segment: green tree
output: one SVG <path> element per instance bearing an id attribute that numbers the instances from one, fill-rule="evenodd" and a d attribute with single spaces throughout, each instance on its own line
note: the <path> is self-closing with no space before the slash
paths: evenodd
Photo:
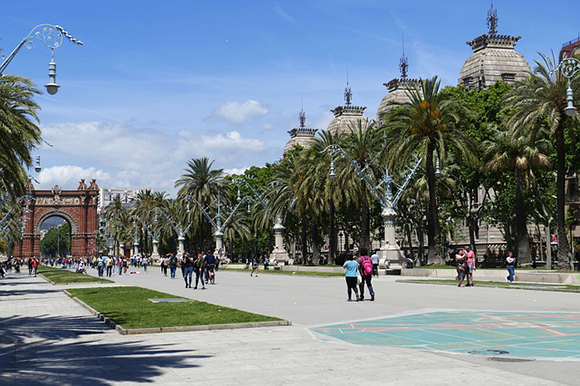
<path id="1" fill-rule="evenodd" d="M 565 211 L 565 186 L 566 164 L 565 130 L 578 125 L 579 119 L 578 113 L 573 117 L 568 117 L 564 110 L 566 106 L 566 92 L 568 83 L 561 70 L 557 70 L 554 61 L 546 55 L 541 54 L 542 62 L 536 60 L 536 66 L 532 75 L 525 81 L 517 83 L 505 99 L 506 107 L 510 109 L 506 123 L 516 136 L 524 134 L 534 136 L 537 131 L 543 127 L 542 123 L 546 123 L 551 135 L 555 140 L 557 157 L 556 171 L 557 201 L 558 258 L 558 269 L 571 269 L 571 263 L 567 233 Z M 580 82 L 577 76 L 571 84 L 575 95 L 580 95 Z"/>
<path id="2" fill-rule="evenodd" d="M 437 206 L 434 156 L 436 152 L 442 168 L 447 160 L 447 153 L 451 152 L 469 162 L 475 162 L 475 148 L 471 140 L 465 133 L 461 124 L 465 118 L 473 114 L 469 109 L 461 105 L 457 100 L 448 98 L 440 90 L 440 81 L 435 77 L 431 79 L 422 80 L 420 87 L 416 87 L 408 93 L 410 101 L 394 109 L 386 121 L 388 162 L 390 169 L 406 167 L 417 155 L 423 159 L 429 194 L 427 224 L 429 249 L 427 264 L 439 264 L 443 262 L 440 252 L 439 237 L 438 210 Z"/>
<path id="3" fill-rule="evenodd" d="M 70 225 L 65 221 L 64 223 L 56 227 L 49 229 L 41 241 L 41 253 L 44 255 L 55 256 L 59 255 L 64 257 L 70 253 L 70 244 L 71 238 Z"/>
<path id="4" fill-rule="evenodd" d="M 485 141 L 483 148 L 485 149 L 487 162 L 487 168 L 492 171 L 507 170 L 514 173 L 515 203 L 515 215 L 517 250 L 517 255 L 518 259 L 521 264 L 531 264 L 532 260 L 528 230 L 527 225 L 527 213 L 524 195 L 524 191 L 529 185 L 534 183 L 535 177 L 534 170 L 540 167 L 544 167 L 548 165 L 548 157 L 541 152 L 530 137 L 521 137 L 509 136 L 507 131 L 496 129 L 495 141 Z"/>
<path id="5" fill-rule="evenodd" d="M 27 183 L 27 175 L 25 167 L 30 166 L 32 162 L 31 152 L 39 143 L 41 139 L 41 131 L 38 125 L 38 117 L 37 112 L 40 108 L 33 100 L 34 96 L 41 93 L 34 86 L 32 81 L 22 77 L 7 75 L 0 77 L 0 167 L 3 171 L 0 175 L 0 190 L 7 192 L 15 198 L 24 193 L 24 189 Z"/>

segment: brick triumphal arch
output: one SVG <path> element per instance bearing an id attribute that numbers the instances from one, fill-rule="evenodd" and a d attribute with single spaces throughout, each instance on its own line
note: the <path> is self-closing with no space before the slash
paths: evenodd
<path id="1" fill-rule="evenodd" d="M 97 208 L 99 193 L 99 189 L 94 178 L 88 187 L 82 179 L 77 190 L 62 190 L 56 185 L 52 190 L 36 190 L 30 182 L 30 192 L 33 198 L 29 203 L 29 212 L 22 215 L 26 217 L 26 222 L 21 242 L 15 247 L 14 256 L 24 258 L 36 256 L 40 256 L 41 225 L 47 218 L 55 216 L 63 218 L 71 225 L 71 256 L 89 256 L 97 253 L 97 233 L 98 229 Z"/>

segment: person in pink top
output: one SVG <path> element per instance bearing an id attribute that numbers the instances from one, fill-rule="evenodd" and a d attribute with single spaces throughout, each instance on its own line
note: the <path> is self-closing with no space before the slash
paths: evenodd
<path id="1" fill-rule="evenodd" d="M 469 246 L 465 247 L 466 254 L 466 258 L 468 266 L 467 279 L 467 285 L 465 286 L 473 286 L 473 273 L 475 270 L 475 254 L 472 250 L 471 251 Z"/>

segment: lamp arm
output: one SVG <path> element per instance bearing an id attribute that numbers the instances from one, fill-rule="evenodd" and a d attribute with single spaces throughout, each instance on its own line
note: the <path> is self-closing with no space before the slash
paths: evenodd
<path id="1" fill-rule="evenodd" d="M 375 197 L 378 199 L 382 206 L 386 206 L 386 203 L 382 195 L 377 188 L 368 177 L 366 173 L 361 170 L 360 166 L 338 145 L 330 145 L 321 152 L 323 153 L 328 153 L 332 156 L 338 153 L 339 156 L 348 160 L 351 165 L 356 172 L 365 182 Z"/>
<path id="2" fill-rule="evenodd" d="M 243 199 L 239 201 L 239 202 L 234 208 L 224 223 L 219 228 L 215 227 L 218 231 L 224 233 L 222 232 L 226 229 L 225 228 L 234 215 L 238 209 L 246 200 L 249 201 L 248 197 L 244 197 Z"/>

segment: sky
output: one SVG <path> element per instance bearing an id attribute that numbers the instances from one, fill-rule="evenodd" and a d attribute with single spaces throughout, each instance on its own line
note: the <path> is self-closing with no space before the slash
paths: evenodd
<path id="1" fill-rule="evenodd" d="M 456 85 L 462 65 L 473 52 L 466 42 L 486 32 L 486 17 L 491 1 L 482 0 L 316 0 L 268 1 L 264 0 L 164 1 L 17 1 L 3 1 L 0 17 L 0 52 L 6 56 L 36 25 L 46 23 L 62 26 L 85 45 L 77 46 L 65 41 L 55 52 L 59 92 L 52 96 L 45 93 L 36 98 L 41 107 L 40 123 L 46 143 L 36 152 L 41 155 L 43 171 L 33 175 L 41 182 L 36 188 L 49 189 L 56 184 L 65 189 L 77 189 L 79 178 L 96 179 L 101 188 L 134 189 L 148 188 L 175 194 L 174 184 L 192 158 L 207 157 L 227 173 L 239 173 L 251 166 L 261 166 L 279 160 L 291 129 L 298 126 L 298 114 L 303 107 L 308 127 L 325 129 L 333 116 L 330 109 L 342 104 L 347 78 L 353 93 L 353 104 L 366 107 L 365 116 L 375 118 L 378 105 L 387 92 L 383 84 L 400 75 L 398 65 L 403 49 L 409 61 L 409 77 L 420 78 L 440 77 L 444 85 Z M 563 42 L 579 37 L 578 0 L 495 0 L 499 33 L 522 36 L 516 48 L 532 65 L 541 53 L 558 52 Z M 44 90 L 51 52 L 38 41 L 33 50 L 21 49 L 4 73 L 28 77 Z"/>

